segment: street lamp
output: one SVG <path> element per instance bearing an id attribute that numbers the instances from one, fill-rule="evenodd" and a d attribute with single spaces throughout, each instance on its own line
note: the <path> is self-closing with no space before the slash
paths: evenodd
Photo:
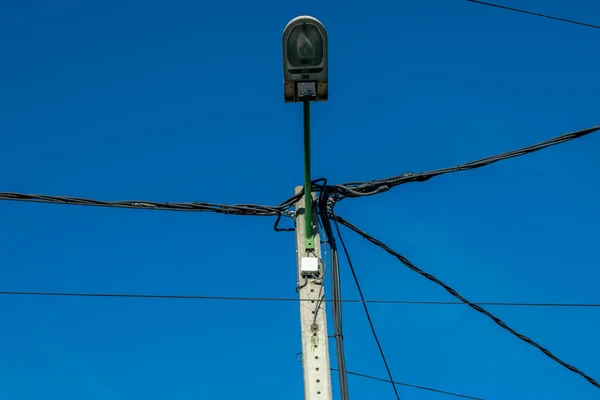
<path id="1" fill-rule="evenodd" d="M 302 102 L 304 113 L 304 184 L 305 206 L 305 237 L 306 249 L 314 249 L 313 217 L 312 212 L 312 190 L 310 164 L 310 101 L 328 101 L 328 66 L 327 33 L 321 22 L 311 16 L 299 16 L 290 21 L 283 31 L 284 102 Z"/>
<path id="2" fill-rule="evenodd" d="M 321 22 L 311 16 L 299 16 L 290 21 L 283 32 L 284 102 L 326 101 L 328 97 L 328 78 L 327 33 Z"/>

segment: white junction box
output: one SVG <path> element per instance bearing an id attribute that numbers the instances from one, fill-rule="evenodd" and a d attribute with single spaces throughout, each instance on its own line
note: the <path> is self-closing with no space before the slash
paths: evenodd
<path id="1" fill-rule="evenodd" d="M 308 275 L 310 276 L 319 274 L 319 259 L 315 257 L 302 257 L 301 261 L 300 272 L 301 270 L 301 275 L 305 276 Z"/>

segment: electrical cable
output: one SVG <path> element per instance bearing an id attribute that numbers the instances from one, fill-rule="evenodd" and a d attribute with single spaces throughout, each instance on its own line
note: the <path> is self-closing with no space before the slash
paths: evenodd
<path id="1" fill-rule="evenodd" d="M 340 396 L 342 400 L 349 400 L 345 357 L 343 337 L 342 318 L 341 287 L 339 269 L 339 259 L 336 242 L 328 215 L 330 213 L 329 209 L 330 191 L 326 188 L 319 194 L 317 210 L 323 226 L 326 238 L 329 243 L 331 260 L 330 265 L 332 288 L 331 300 L 332 308 L 332 316 L 334 328 L 334 336 L 336 344 L 336 350 L 337 364 L 339 371 Z M 325 180 L 324 185 L 327 185 Z"/>
<path id="2" fill-rule="evenodd" d="M 250 297 L 228 296 L 173 295 L 136 294 L 122 293 L 88 293 L 66 292 L 47 292 L 25 291 L 0 291 L 0 296 L 38 296 L 61 297 L 97 297 L 126 298 L 151 299 L 173 299 L 202 300 L 247 301 L 270 302 L 291 302 L 314 301 L 313 299 L 302 299 L 286 297 Z M 524 303 L 502 302 L 472 302 L 473 304 L 490 306 L 511 307 L 533 307 L 556 308 L 600 308 L 600 303 Z M 462 306 L 467 305 L 463 302 L 455 301 L 419 301 L 397 300 L 371 300 L 365 299 L 364 303 L 380 304 L 413 305 L 458 305 Z M 353 304 L 363 303 L 362 299 L 345 299 L 338 302 Z M 333 301 L 325 299 L 321 302 L 329 303 Z"/>
<path id="3" fill-rule="evenodd" d="M 197 212 L 212 212 L 221 214 L 251 216 L 276 216 L 274 230 L 278 232 L 286 232 L 295 231 L 295 228 L 280 228 L 279 225 L 283 216 L 294 218 L 294 214 L 289 210 L 304 194 L 298 193 L 276 206 L 270 206 L 247 204 L 239 204 L 229 205 L 201 202 L 161 202 L 141 200 L 107 201 L 68 196 L 58 196 L 9 192 L 0 192 L 0 201 L 22 201 L 26 202 L 101 207 L 152 210 Z M 323 177 L 312 181 L 312 191 L 321 191 L 324 185 L 319 182 L 327 182 Z"/>
<path id="4" fill-rule="evenodd" d="M 485 400 L 478 397 L 474 397 L 466 395 L 450 392 L 423 386 L 408 384 L 404 383 L 376 377 L 364 374 L 352 372 L 348 371 L 347 374 L 379 381 L 384 382 L 391 383 L 395 386 L 397 385 L 429 391 L 447 395 L 462 398 L 474 400 Z M 337 371 L 335 368 L 331 368 L 332 371 Z"/>
<path id="5" fill-rule="evenodd" d="M 455 290 L 434 276 L 423 271 L 410 262 L 410 261 L 400 254 L 354 225 L 340 217 L 336 215 L 332 215 L 332 219 L 340 223 L 382 249 L 399 260 L 403 264 L 411 270 L 443 288 L 450 294 L 476 311 L 488 317 L 499 326 L 523 341 L 537 348 L 554 361 L 571 371 L 581 376 L 594 386 L 600 389 L 600 384 L 594 379 L 580 370 L 557 357 L 547 349 L 531 339 L 521 334 L 510 327 L 503 321 L 480 306 L 469 301 Z"/>
<path id="6" fill-rule="evenodd" d="M 323 246 L 323 253 L 321 258 L 322 260 L 321 283 L 324 282 L 327 271 L 327 261 L 328 255 L 327 248 L 329 244 L 328 240 L 327 240 L 323 225 L 320 218 L 318 218 L 319 230 L 319 236 L 320 242 Z"/>
<path id="7" fill-rule="evenodd" d="M 191 295 L 168 295 L 146 294 L 118 293 L 88 293 L 66 292 L 16 291 L 0 291 L 0 295 L 11 296 L 34 296 L 57 297 L 80 297 L 103 298 L 125 298 L 148 299 L 167 299 L 190 300 L 204 300 L 227 301 L 247 301 L 270 302 L 288 302 L 311 301 L 310 299 L 304 299 L 280 297 L 251 297 L 229 296 L 213 296 Z"/>
<path id="8" fill-rule="evenodd" d="M 179 211 L 208 212 L 212 212 L 224 214 L 243 215 L 272 216 L 279 216 L 285 213 L 290 207 L 286 205 L 272 206 L 268 206 L 245 204 L 226 205 L 213 203 L 199 202 L 162 202 L 131 200 L 119 201 L 104 201 L 84 198 L 65 196 L 55 196 L 32 194 L 26 194 L 10 192 L 0 192 L 0 200 L 17 201 L 88 206 L 156 210 Z"/>
<path id="9" fill-rule="evenodd" d="M 322 269 L 320 272 L 320 280 L 313 280 L 313 282 L 320 285 L 319 294 L 319 299 L 317 302 L 315 309 L 313 322 L 313 326 L 316 325 L 318 315 L 322 305 L 325 300 L 324 287 L 325 278 L 327 269 L 327 262 L 326 264 L 327 256 L 327 251 L 328 241 L 321 239 L 324 235 L 324 229 L 322 223 L 320 219 L 318 219 L 318 224 L 320 228 L 319 233 L 320 243 L 324 245 L 323 248 L 324 249 L 322 258 Z"/>
<path id="10" fill-rule="evenodd" d="M 348 263 L 354 280 L 358 290 L 367 319 L 378 348 L 389 378 L 389 381 L 392 385 L 396 398 L 400 400 L 400 397 L 396 385 L 394 384 L 394 380 L 384 352 L 376 331 L 367 306 L 364 300 L 364 296 L 356 273 L 350 256 L 347 247 L 343 238 L 337 222 L 334 223 L 334 224 Z"/>
<path id="11" fill-rule="evenodd" d="M 451 396 L 473 400 L 484 400 L 483 398 L 477 397 L 451 392 L 419 385 L 409 384 L 401 382 L 396 381 L 392 382 L 390 380 L 369 375 L 355 372 L 347 371 L 347 374 L 369 379 L 388 383 L 392 383 L 396 385 L 412 388 L 443 394 Z M 296 360 L 302 363 L 301 355 L 302 357 L 302 352 L 298 352 L 296 355 Z M 339 372 L 339 370 L 335 368 L 330 368 L 331 371 L 335 372 Z"/>
<path id="12" fill-rule="evenodd" d="M 363 182 L 349 182 L 342 185 L 336 185 L 335 190 L 341 197 L 349 197 L 368 196 L 389 190 L 393 187 L 410 182 L 423 182 L 440 175 L 480 168 L 503 160 L 516 157 L 534 152 L 579 138 L 600 130 L 600 125 L 597 126 L 561 135 L 538 143 L 533 145 L 514 150 L 477 160 L 451 167 L 424 172 L 416 173 L 409 172 L 388 178 Z"/>
<path id="13" fill-rule="evenodd" d="M 348 371 L 347 374 L 379 381 L 388 383 L 392 383 L 395 387 L 396 385 L 413 388 L 434 392 L 451 396 L 468 399 L 477 400 L 484 400 L 483 398 L 475 397 L 441 390 L 418 385 L 408 384 L 404 383 L 376 377 L 364 374 Z M 334 368 L 331 368 L 332 371 L 338 371 Z"/>
<path id="14" fill-rule="evenodd" d="M 296 293 L 299 293 L 301 289 L 302 289 L 308 285 L 308 278 L 304 277 L 303 282 L 301 283 L 299 282 L 295 290 L 296 290 Z"/>
<path id="15" fill-rule="evenodd" d="M 276 220 L 273 227 L 276 232 L 290 232 L 295 231 L 295 228 L 291 227 L 287 228 L 280 228 L 279 225 L 282 217 L 282 213 L 279 213 L 277 216 Z"/>
<path id="16" fill-rule="evenodd" d="M 321 305 L 325 302 L 325 298 L 324 294 L 322 294 L 323 289 L 323 285 L 322 285 L 320 290 L 320 294 L 319 299 L 317 302 L 315 309 L 313 321 L 313 325 L 314 327 L 317 323 L 317 319 L 320 308 L 321 310 Z"/>
<path id="17" fill-rule="evenodd" d="M 67 196 L 56 196 L 7 192 L 0 192 L 0 200 L 90 206 L 155 210 L 185 211 L 192 212 L 213 212 L 223 214 L 263 216 L 276 216 L 275 231 L 293 231 L 293 228 L 279 228 L 279 223 L 282 216 L 292 217 L 294 215 L 288 210 L 303 196 L 303 192 L 296 194 L 276 206 L 269 206 L 245 204 L 226 205 L 202 202 L 166 202 L 144 201 L 105 201 Z M 527 154 L 576 139 L 600 130 L 600 125 L 566 134 L 533 145 L 452 167 L 417 173 L 409 172 L 383 179 L 361 182 L 350 182 L 343 184 L 327 186 L 327 179 L 321 178 L 312 181 L 312 190 L 321 194 L 326 191 L 338 200 L 354 197 L 369 196 L 381 193 L 401 184 L 412 182 L 423 182 L 440 175 L 483 167 L 499 161 Z"/>
<path id="18" fill-rule="evenodd" d="M 516 8 L 506 6 L 498 4 L 492 3 L 476 0 L 466 0 L 470 2 L 497 8 L 526 14 L 540 17 L 559 21 L 593 28 L 600 29 L 600 26 L 568 19 L 548 15 Z"/>

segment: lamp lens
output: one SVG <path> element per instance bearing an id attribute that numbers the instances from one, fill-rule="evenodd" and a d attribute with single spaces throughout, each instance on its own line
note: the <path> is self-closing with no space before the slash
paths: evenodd
<path id="1" fill-rule="evenodd" d="M 318 66 L 322 63 L 323 57 L 323 39 L 317 27 L 311 24 L 302 24 L 293 28 L 288 38 L 287 49 L 288 60 L 292 67 L 302 68 L 303 67 L 307 68 L 313 66 Z"/>

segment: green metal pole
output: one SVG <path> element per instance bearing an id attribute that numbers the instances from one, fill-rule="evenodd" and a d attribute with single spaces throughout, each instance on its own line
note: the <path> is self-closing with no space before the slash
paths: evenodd
<path id="1" fill-rule="evenodd" d="M 304 119 L 304 185 L 305 207 L 305 245 L 306 249 L 314 249 L 313 219 L 312 206 L 312 194 L 311 171 L 310 163 L 311 159 L 310 154 L 310 101 L 303 101 Z"/>

